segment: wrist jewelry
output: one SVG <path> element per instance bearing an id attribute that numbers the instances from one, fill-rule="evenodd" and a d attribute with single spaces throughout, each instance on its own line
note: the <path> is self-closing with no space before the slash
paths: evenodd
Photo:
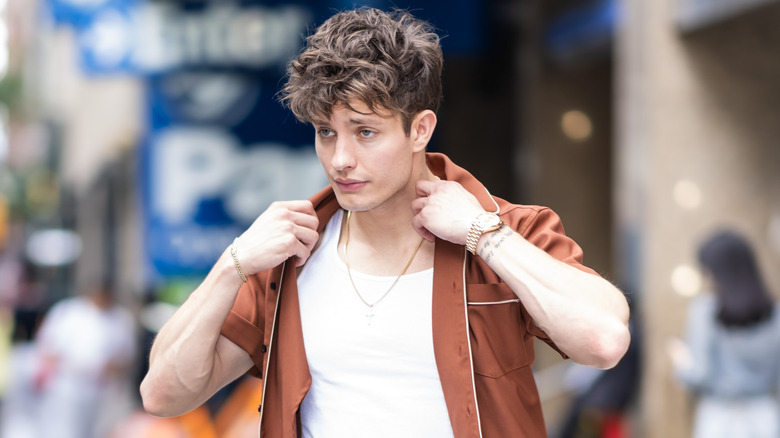
<path id="1" fill-rule="evenodd" d="M 472 254 L 476 254 L 477 245 L 480 238 L 483 234 L 494 231 L 501 227 L 504 223 L 500 219 L 495 213 L 483 212 L 476 217 L 472 223 L 466 238 L 466 249 Z"/>
<path id="2" fill-rule="evenodd" d="M 243 271 L 240 265 L 237 255 L 237 251 L 236 246 L 238 238 L 236 237 L 230 247 L 230 253 L 232 257 L 237 271 L 239 275 L 243 282 L 247 282 L 248 280 Z"/>

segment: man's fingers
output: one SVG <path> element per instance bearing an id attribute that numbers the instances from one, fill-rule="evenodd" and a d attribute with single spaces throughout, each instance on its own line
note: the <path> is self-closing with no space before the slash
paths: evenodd
<path id="1" fill-rule="evenodd" d="M 421 210 L 425 207 L 427 199 L 428 198 L 418 198 L 414 200 L 413 200 L 411 204 L 412 211 L 415 215 L 419 214 Z"/>
<path id="2" fill-rule="evenodd" d="M 435 235 L 431 232 L 423 225 L 421 217 L 417 215 L 413 218 L 412 225 L 415 230 L 419 235 L 427 240 L 432 241 L 435 239 Z"/>
<path id="3" fill-rule="evenodd" d="M 316 231 L 312 231 L 307 229 L 303 232 L 313 232 L 316 236 L 312 239 L 310 235 L 298 241 L 295 249 L 293 257 L 295 260 L 295 266 L 298 267 L 302 266 L 308 259 L 317 241 L 318 235 Z"/>
<path id="4" fill-rule="evenodd" d="M 317 242 L 319 238 L 319 235 L 315 228 L 311 228 L 299 226 L 295 229 L 294 233 L 299 242 L 307 248 L 311 250 Z"/>
<path id="5" fill-rule="evenodd" d="M 295 211 L 303 213 L 315 215 L 315 211 L 312 204 L 310 200 L 293 200 L 291 201 L 278 201 L 273 203 L 272 205 L 285 208 L 291 211 Z"/>
<path id="6" fill-rule="evenodd" d="M 319 224 L 318 217 L 314 214 L 310 214 L 299 212 L 293 212 L 292 221 L 295 224 L 312 230 L 316 230 Z"/>
<path id="7" fill-rule="evenodd" d="M 434 241 L 435 239 L 435 235 L 425 228 L 421 226 L 415 225 L 413 225 L 413 227 L 418 234 L 425 239 L 429 241 Z"/>
<path id="8" fill-rule="evenodd" d="M 416 185 L 416 192 L 419 197 L 425 196 L 429 196 L 432 192 L 435 182 L 431 181 L 423 180 L 419 180 Z"/>
<path id="9" fill-rule="evenodd" d="M 296 225 L 311 229 L 316 230 L 319 224 L 318 218 L 311 202 L 307 200 L 302 201 L 279 201 L 272 203 L 270 207 L 256 221 L 262 221 L 265 217 L 267 221 L 288 221 Z"/>

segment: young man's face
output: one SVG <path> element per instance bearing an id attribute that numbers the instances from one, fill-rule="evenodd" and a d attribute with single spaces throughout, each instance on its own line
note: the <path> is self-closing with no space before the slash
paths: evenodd
<path id="1" fill-rule="evenodd" d="M 314 123 L 316 133 L 315 144 L 317 153 L 340 205 L 347 210 L 366 211 L 381 207 L 391 209 L 409 202 L 414 198 L 415 191 L 412 179 L 414 143 L 405 133 L 400 115 L 370 113 L 368 107 L 361 102 L 349 102 L 356 112 L 343 105 L 335 106 L 328 121 Z"/>

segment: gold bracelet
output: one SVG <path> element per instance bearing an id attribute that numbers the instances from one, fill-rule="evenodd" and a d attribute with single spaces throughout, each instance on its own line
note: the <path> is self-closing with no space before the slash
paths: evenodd
<path id="1" fill-rule="evenodd" d="M 234 262 L 237 271 L 243 282 L 247 282 L 248 280 L 243 271 L 240 265 L 239 261 L 237 257 L 236 242 L 237 244 L 238 237 L 236 237 L 230 247 L 230 252 Z"/>

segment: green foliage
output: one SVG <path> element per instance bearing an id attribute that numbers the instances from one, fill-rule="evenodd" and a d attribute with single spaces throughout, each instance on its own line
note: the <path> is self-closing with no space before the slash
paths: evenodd
<path id="1" fill-rule="evenodd" d="M 21 104 L 23 92 L 23 80 L 21 76 L 17 74 L 7 74 L 0 82 L 0 104 L 4 105 L 12 111 L 18 107 Z"/>

